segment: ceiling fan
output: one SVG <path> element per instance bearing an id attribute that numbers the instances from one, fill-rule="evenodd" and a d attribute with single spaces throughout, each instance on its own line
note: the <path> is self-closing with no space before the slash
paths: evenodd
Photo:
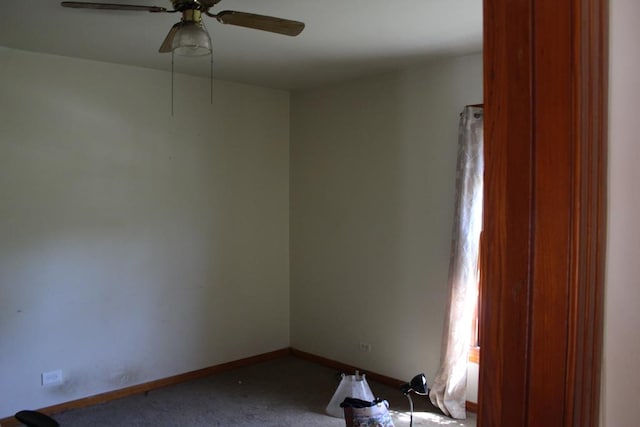
<path id="1" fill-rule="evenodd" d="M 172 52 L 189 56 L 197 56 L 211 53 L 211 44 L 209 36 L 202 22 L 202 14 L 216 19 L 220 23 L 261 30 L 291 36 L 296 36 L 301 33 L 305 26 L 302 22 L 262 15 L 236 11 L 225 10 L 216 14 L 209 11 L 221 0 L 170 0 L 174 9 L 156 6 L 66 1 L 61 2 L 61 6 L 69 8 L 135 11 L 143 11 L 155 13 L 174 13 L 179 12 L 183 15 L 181 21 L 173 25 L 160 47 L 159 52 L 164 53 Z"/>

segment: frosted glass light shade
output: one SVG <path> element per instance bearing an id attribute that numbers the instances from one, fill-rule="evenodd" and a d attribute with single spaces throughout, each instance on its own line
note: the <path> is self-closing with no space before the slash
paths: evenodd
<path id="1" fill-rule="evenodd" d="M 172 49 L 175 54 L 186 56 L 201 56 L 211 54 L 211 41 L 208 33 L 201 23 L 195 22 L 183 22 L 182 24 L 174 36 L 172 43 Z"/>

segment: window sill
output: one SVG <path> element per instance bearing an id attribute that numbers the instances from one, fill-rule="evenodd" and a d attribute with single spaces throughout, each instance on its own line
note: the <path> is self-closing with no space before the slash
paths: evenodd
<path id="1" fill-rule="evenodd" d="M 480 355 L 480 347 L 471 347 L 469 351 L 469 354 L 468 361 L 474 363 L 479 363 Z"/>

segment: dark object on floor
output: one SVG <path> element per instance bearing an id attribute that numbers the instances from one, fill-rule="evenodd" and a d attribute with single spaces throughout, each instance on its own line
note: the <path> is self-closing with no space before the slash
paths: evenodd
<path id="1" fill-rule="evenodd" d="M 427 382 L 426 377 L 424 373 L 421 374 L 417 375 L 408 383 L 403 384 L 400 388 L 403 394 L 408 398 L 410 405 L 410 427 L 414 426 L 413 425 L 413 402 L 409 393 L 413 392 L 419 395 L 428 395 L 429 391 L 427 387 Z"/>
<path id="2" fill-rule="evenodd" d="M 429 391 L 427 387 L 427 382 L 425 374 L 421 374 L 417 375 L 408 383 L 406 383 L 401 386 L 401 390 L 404 395 L 408 395 L 412 391 L 420 395 L 426 395 Z"/>
<path id="3" fill-rule="evenodd" d="M 22 410 L 15 414 L 15 418 L 24 424 L 28 427 L 59 427 L 59 424 L 52 418 L 42 413 L 36 411 L 26 410 Z"/>

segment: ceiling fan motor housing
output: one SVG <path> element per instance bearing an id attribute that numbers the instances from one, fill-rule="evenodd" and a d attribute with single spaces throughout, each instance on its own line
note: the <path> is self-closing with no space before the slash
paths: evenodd
<path id="1" fill-rule="evenodd" d="M 174 10 L 182 11 L 187 10 L 195 10 L 206 11 L 210 8 L 216 4 L 221 0 L 171 0 Z"/>
<path id="2" fill-rule="evenodd" d="M 187 23 L 192 22 L 197 24 L 201 24 L 202 20 L 202 18 L 201 11 L 196 9 L 187 9 L 182 11 L 182 22 L 186 22 Z"/>

